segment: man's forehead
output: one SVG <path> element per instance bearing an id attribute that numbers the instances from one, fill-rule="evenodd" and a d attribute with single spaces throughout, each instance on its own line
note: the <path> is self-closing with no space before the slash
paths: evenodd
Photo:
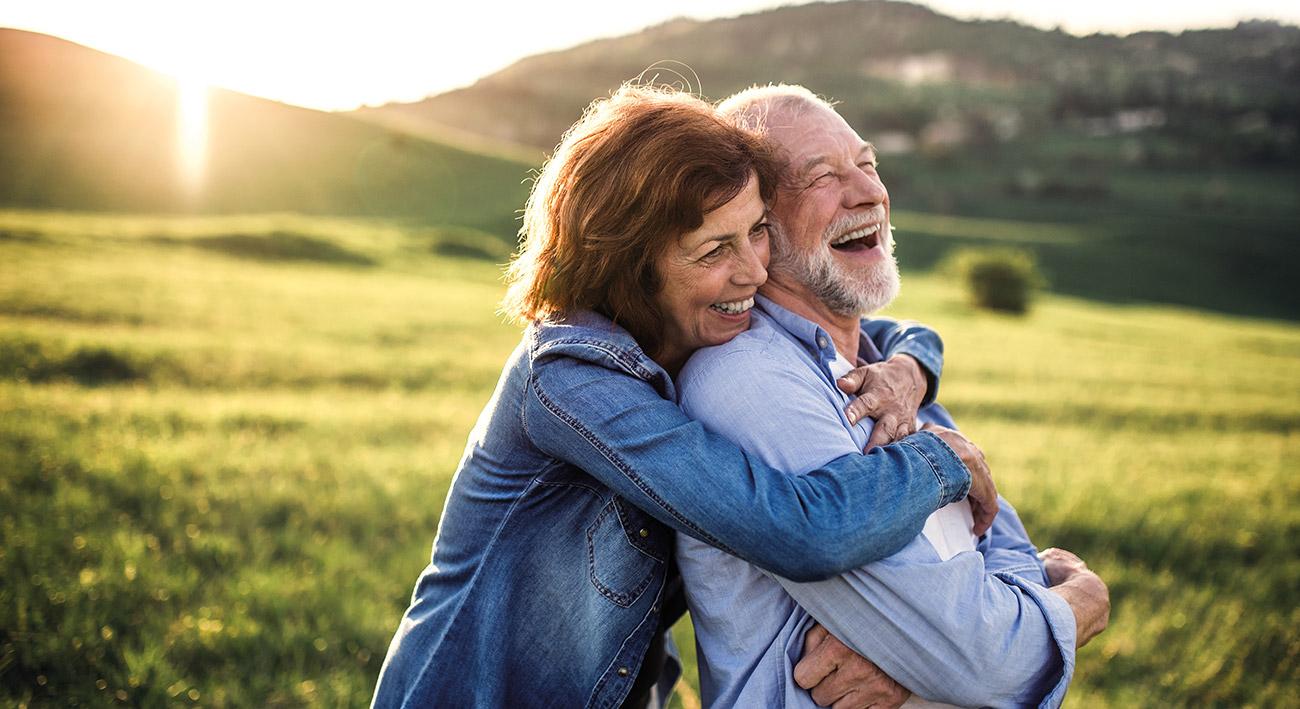
<path id="1" fill-rule="evenodd" d="M 848 152 L 854 158 L 863 153 L 873 151 L 872 145 L 863 139 L 833 110 L 818 106 L 780 116 L 775 116 L 769 127 L 768 134 L 788 156 L 788 169 L 801 172 L 823 162 L 830 161 Z"/>

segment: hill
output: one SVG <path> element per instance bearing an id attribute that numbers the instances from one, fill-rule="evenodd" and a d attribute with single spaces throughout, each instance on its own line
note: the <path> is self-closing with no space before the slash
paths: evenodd
<path id="1" fill-rule="evenodd" d="M 640 74 L 675 79 L 673 71 L 681 71 L 688 86 L 717 99 L 755 83 L 800 83 L 840 100 L 850 122 L 877 132 L 900 132 L 916 143 L 943 144 L 942 124 L 960 124 L 965 142 L 998 141 L 1065 128 L 1091 133 L 1127 131 L 1145 125 L 1177 139 L 1177 149 L 1160 160 L 1198 159 L 1211 150 L 1218 160 L 1297 163 L 1300 153 L 1295 133 L 1300 126 L 1300 28 L 1265 22 L 1243 23 L 1234 28 L 1180 33 L 1144 32 L 1122 37 L 1100 34 L 1083 37 L 1002 21 L 960 21 L 915 4 L 875 0 L 804 4 L 714 21 L 677 20 L 628 36 L 591 42 L 568 50 L 529 57 L 470 86 L 413 103 L 361 109 L 357 116 L 404 116 L 549 150 L 591 99 Z"/>
<path id="2" fill-rule="evenodd" d="M 873 0 L 809 4 L 707 22 L 677 20 L 630 35 L 527 58 L 470 86 L 417 102 L 357 111 L 358 118 L 454 130 L 549 150 L 592 99 L 639 75 L 682 84 L 716 99 L 755 83 L 798 82 L 838 101 L 841 113 L 884 154 L 881 170 L 898 214 L 900 264 L 911 270 L 932 270 L 958 247 L 1014 246 L 1031 251 L 1044 266 L 1055 292 L 1118 303 L 1173 303 L 1234 313 L 1300 319 L 1300 302 L 1291 286 L 1293 266 L 1300 258 L 1300 114 L 1300 28 L 1256 21 L 1221 30 L 1080 37 L 1004 21 L 963 22 L 914 4 Z"/>
<path id="3" fill-rule="evenodd" d="M 50 36 L 0 28 L 0 165 L 0 207 L 158 212 L 232 213 L 294 211 L 308 214 L 378 216 L 462 225 L 487 231 L 513 244 L 514 215 L 526 199 L 527 162 L 489 155 L 344 116 L 294 107 L 217 88 L 208 90 L 207 162 L 204 186 L 195 194 L 187 193 L 178 170 L 178 80 L 128 61 Z"/>

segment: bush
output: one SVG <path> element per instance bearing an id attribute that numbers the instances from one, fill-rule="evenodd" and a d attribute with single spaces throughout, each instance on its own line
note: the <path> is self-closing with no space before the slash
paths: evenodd
<path id="1" fill-rule="evenodd" d="M 63 342 L 40 342 L 16 338 L 0 341 L 0 378 L 34 383 L 69 380 L 84 386 L 100 386 L 149 378 L 153 365 L 135 353 L 117 351 L 99 346 L 83 345 L 75 348 Z"/>
<path id="2" fill-rule="evenodd" d="M 965 285 L 970 301 L 975 307 L 994 311 L 1018 314 L 1026 313 L 1033 292 L 1046 286 L 1046 281 L 1038 268 L 1036 260 L 1032 253 L 1018 249 L 1001 248 L 981 250 L 969 249 L 959 251 L 950 258 L 949 267 Z"/>
<path id="3" fill-rule="evenodd" d="M 498 263 L 508 262 L 511 254 L 510 246 L 495 236 L 473 228 L 454 226 L 443 226 L 429 231 L 427 236 L 430 242 L 430 251 L 439 255 L 460 258 L 478 259 Z"/>

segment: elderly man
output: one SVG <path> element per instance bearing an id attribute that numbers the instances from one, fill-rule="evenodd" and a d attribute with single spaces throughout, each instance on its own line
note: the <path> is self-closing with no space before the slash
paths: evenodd
<path id="1" fill-rule="evenodd" d="M 963 706 L 1059 706 L 1072 676 L 1075 649 L 1104 628 L 1110 607 L 1105 584 L 1072 554 L 1051 549 L 1040 558 L 1010 506 L 1000 499 L 1001 510 L 987 535 L 973 536 L 969 507 L 961 502 L 934 513 L 922 534 L 893 556 L 828 581 L 802 584 L 776 577 L 682 534 L 678 538 L 678 557 L 700 649 L 701 688 L 707 705 L 809 707 L 842 699 L 845 704 L 897 706 L 914 691 L 908 705 L 941 702 Z M 784 178 L 771 214 L 774 224 L 768 280 L 754 306 L 751 329 L 727 344 L 698 351 L 679 376 L 680 403 L 686 412 L 787 473 L 799 474 L 846 452 L 863 450 L 871 439 L 872 422 L 842 411 L 848 401 L 835 382 L 856 365 L 878 361 L 880 354 L 861 330 L 859 317 L 887 306 L 899 289 L 892 252 L 888 194 L 876 171 L 874 151 L 830 106 L 799 86 L 749 89 L 721 106 L 767 135 L 787 160 Z M 934 403 L 917 416 L 927 429 L 955 428 L 946 411 Z M 859 685 L 825 674 L 827 657 L 847 676 L 852 667 L 867 679 Z M 840 640 L 867 660 L 838 649 Z M 796 671 L 806 640 L 809 653 Z"/>

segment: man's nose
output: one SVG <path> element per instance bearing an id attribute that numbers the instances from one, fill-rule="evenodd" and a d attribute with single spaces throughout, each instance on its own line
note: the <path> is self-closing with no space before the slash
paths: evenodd
<path id="1" fill-rule="evenodd" d="M 884 202 L 887 198 L 887 191 L 879 176 L 874 170 L 855 169 L 846 183 L 844 196 L 846 208 L 865 207 L 871 207 Z"/>

